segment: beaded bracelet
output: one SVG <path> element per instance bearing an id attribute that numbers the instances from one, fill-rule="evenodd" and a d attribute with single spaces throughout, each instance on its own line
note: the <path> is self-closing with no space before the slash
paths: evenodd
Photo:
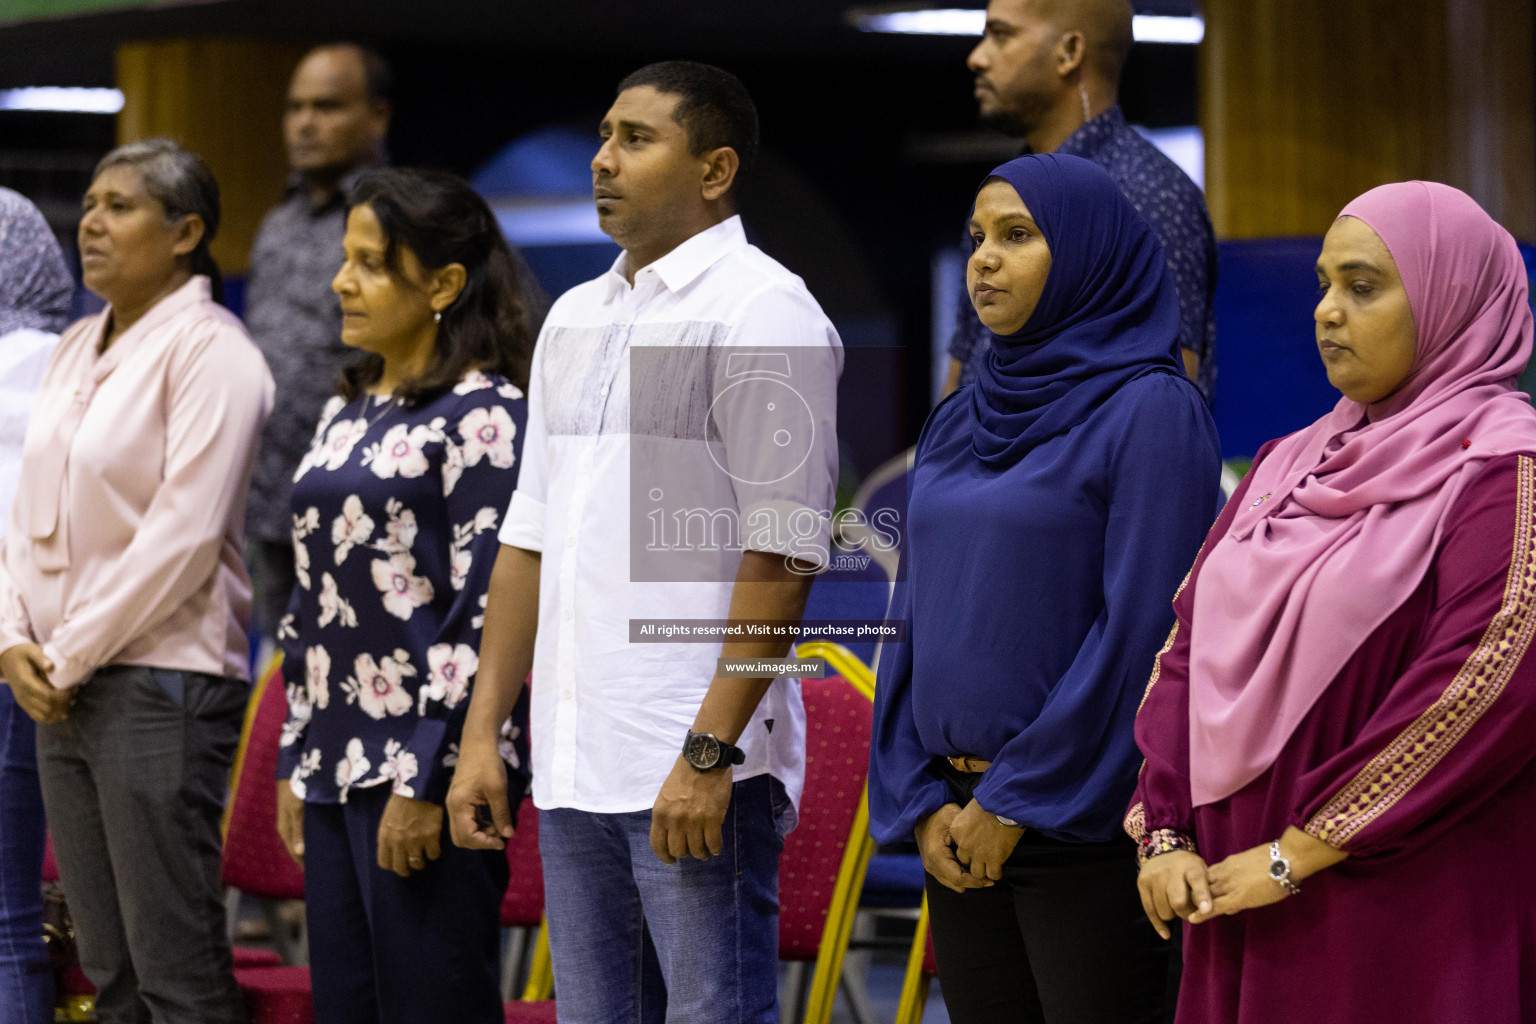
<path id="1" fill-rule="evenodd" d="M 1198 850 L 1193 838 L 1177 830 L 1164 828 L 1150 831 L 1138 846 L 1138 864 L 1144 864 L 1148 860 L 1159 855 L 1176 850 L 1184 850 L 1198 855 Z"/>

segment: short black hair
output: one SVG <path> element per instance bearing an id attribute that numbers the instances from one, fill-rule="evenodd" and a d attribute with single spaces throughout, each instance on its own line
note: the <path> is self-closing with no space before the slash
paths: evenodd
<path id="1" fill-rule="evenodd" d="M 757 109 L 748 91 L 736 76 L 718 67 L 691 61 L 666 61 L 646 65 L 619 82 L 617 93 L 648 85 L 663 94 L 680 97 L 673 111 L 673 119 L 686 130 L 691 152 L 695 154 L 726 146 L 736 151 L 740 166 L 738 177 L 750 170 L 757 157 L 759 142 L 759 123 Z"/>
<path id="2" fill-rule="evenodd" d="M 362 65 L 365 93 L 369 102 L 389 102 L 394 88 L 393 72 L 387 59 L 375 49 L 353 41 L 337 40 L 314 47 L 311 51 L 347 49 L 357 53 Z"/>

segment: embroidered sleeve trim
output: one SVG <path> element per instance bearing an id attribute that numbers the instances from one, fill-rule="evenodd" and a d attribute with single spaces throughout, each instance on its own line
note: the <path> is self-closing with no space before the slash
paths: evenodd
<path id="1" fill-rule="evenodd" d="M 1387 812 L 1439 763 L 1494 704 L 1523 658 L 1536 631 L 1536 501 L 1536 462 L 1524 455 L 1518 459 L 1517 515 L 1513 551 L 1501 605 L 1474 651 L 1438 699 L 1383 750 L 1306 823 L 1305 831 L 1340 849 L 1366 827 Z"/>
<path id="2" fill-rule="evenodd" d="M 1178 830 L 1165 828 L 1151 831 L 1138 841 L 1138 866 L 1142 866 L 1149 860 L 1166 853 L 1181 849 L 1200 857 L 1199 849 L 1192 836 Z"/>
<path id="3" fill-rule="evenodd" d="M 1146 840 L 1147 834 L 1144 803 L 1138 801 L 1128 812 L 1123 822 L 1123 828 L 1126 834 L 1136 841 L 1138 846 Z"/>
<path id="4" fill-rule="evenodd" d="M 1164 644 L 1154 659 L 1154 665 L 1136 714 L 1139 715 L 1151 693 L 1153 687 L 1160 677 L 1163 657 L 1168 654 L 1175 642 L 1179 629 L 1179 624 L 1176 620 Z"/>
<path id="5" fill-rule="evenodd" d="M 1176 616 L 1174 624 L 1163 646 L 1155 657 L 1153 668 L 1137 711 L 1138 716 L 1160 675 L 1162 658 L 1170 651 L 1175 642 L 1179 629 L 1179 623 Z M 1189 583 L 1200 556 L 1206 543 L 1202 542 L 1201 550 L 1197 552 L 1195 561 L 1187 572 L 1176 591 L 1172 601 L 1176 603 Z"/>

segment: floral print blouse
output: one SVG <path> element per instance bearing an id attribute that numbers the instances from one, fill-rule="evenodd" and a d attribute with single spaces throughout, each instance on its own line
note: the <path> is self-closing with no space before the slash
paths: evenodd
<path id="1" fill-rule="evenodd" d="M 503 378 L 471 371 L 450 391 L 418 408 L 406 409 L 388 397 L 332 398 L 324 409 L 313 442 L 294 474 L 292 532 L 297 583 L 279 634 L 284 652 L 289 710 L 282 736 L 278 772 L 306 802 L 345 803 L 351 789 L 388 785 L 394 794 L 441 803 L 446 795 L 478 658 L 488 583 L 499 544 L 498 528 L 515 486 L 527 411 L 523 392 Z M 512 772 L 523 775 L 526 763 L 526 694 L 503 729 L 502 754 Z"/>

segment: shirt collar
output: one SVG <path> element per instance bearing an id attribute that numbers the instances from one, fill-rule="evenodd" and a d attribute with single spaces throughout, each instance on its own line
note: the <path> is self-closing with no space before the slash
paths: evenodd
<path id="1" fill-rule="evenodd" d="M 1090 159 L 1112 139 L 1124 129 L 1126 124 L 1122 110 L 1118 105 L 1112 105 L 1099 115 L 1083 124 L 1058 147 L 1055 152 Z"/>
<path id="2" fill-rule="evenodd" d="M 147 333 L 191 306 L 212 302 L 211 281 L 206 275 L 194 274 L 185 282 L 145 312 L 129 331 L 139 333 Z"/>
<path id="3" fill-rule="evenodd" d="M 748 244 L 740 216 L 734 215 L 689 238 L 639 272 L 652 271 L 665 287 L 676 293 L 685 288 L 726 255 Z M 609 298 L 628 286 L 626 278 L 628 253 L 621 253 L 608 272 Z"/>
<path id="4" fill-rule="evenodd" d="M 158 302 L 117 338 L 107 352 L 100 355 L 93 372 L 98 380 L 112 370 L 123 357 L 123 353 L 132 349 L 139 339 L 153 332 L 179 314 L 192 307 L 212 302 L 211 280 L 205 275 L 192 275 L 189 280 Z M 110 304 L 99 313 L 94 333 L 93 351 L 97 353 L 107 326 L 111 320 L 112 308 Z"/>
<path id="5" fill-rule="evenodd" d="M 364 172 L 378 165 L 372 162 L 368 162 L 357 167 L 347 173 L 338 181 L 336 189 L 317 205 L 309 201 L 306 177 L 301 171 L 291 171 L 285 183 L 285 197 L 291 199 L 296 196 L 303 196 L 305 209 L 313 215 L 318 216 L 327 212 L 344 201 L 344 197 Z"/>

